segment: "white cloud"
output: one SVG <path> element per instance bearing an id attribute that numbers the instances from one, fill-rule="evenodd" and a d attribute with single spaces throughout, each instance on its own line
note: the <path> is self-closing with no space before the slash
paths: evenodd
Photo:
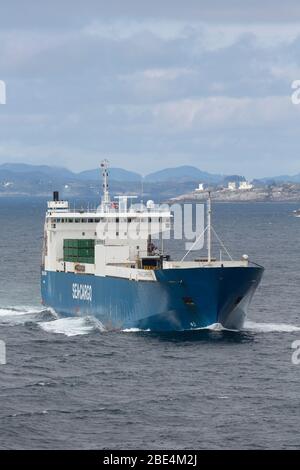
<path id="1" fill-rule="evenodd" d="M 246 127 L 249 128 L 273 126 L 281 126 L 287 122 L 300 117 L 298 108 L 291 106 L 291 101 L 290 96 L 283 97 L 273 96 L 261 98 L 232 98 L 224 96 L 217 96 L 194 100 L 190 99 L 156 105 L 153 109 L 153 114 L 160 128 L 163 122 L 165 126 L 171 132 L 181 132 L 211 128 L 217 131 L 221 129 Z"/>
<path id="2" fill-rule="evenodd" d="M 198 154 L 205 154 L 207 159 L 200 163 L 204 169 L 220 172 L 225 152 L 231 152 L 226 158 L 227 172 L 236 172 L 242 155 L 254 154 L 262 166 L 270 160 L 268 156 L 279 151 L 285 142 L 285 153 L 292 163 L 298 151 L 299 108 L 290 104 L 291 81 L 300 78 L 298 59 L 300 51 L 300 24 L 278 4 L 274 11 L 253 1 L 242 7 L 240 2 L 214 2 L 215 8 L 208 2 L 189 2 L 190 6 L 174 0 L 168 10 L 165 1 L 156 6 L 151 2 L 121 2 L 116 13 L 106 1 L 98 8 L 99 2 L 92 2 L 93 8 L 73 6 L 65 20 L 62 14 L 69 2 L 61 1 L 56 12 L 47 6 L 48 24 L 37 8 L 31 12 L 36 21 L 31 24 L 32 17 L 21 18 L 21 9 L 11 13 L 16 22 L 12 27 L 8 19 L 0 33 L 0 71 L 9 88 L 9 103 L 0 109 L 0 140 L 2 144 L 0 160 L 11 158 L 49 162 L 53 159 L 74 168 L 81 166 L 94 166 L 102 155 L 112 155 L 116 163 L 141 171 L 151 164 L 164 166 L 166 162 L 198 164 Z M 289 133 L 288 140 L 279 140 L 284 133 Z M 285 162 L 277 160 L 278 169 Z M 253 20 L 247 22 L 247 13 Z"/>

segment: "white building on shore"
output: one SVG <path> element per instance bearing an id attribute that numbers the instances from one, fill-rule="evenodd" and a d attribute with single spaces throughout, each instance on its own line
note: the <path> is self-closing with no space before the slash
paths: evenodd
<path id="1" fill-rule="evenodd" d="M 228 182 L 228 189 L 232 191 L 235 191 L 237 189 L 236 184 L 236 182 Z"/>
<path id="2" fill-rule="evenodd" d="M 195 189 L 195 192 L 203 192 L 204 190 L 204 185 L 203 183 L 199 183 L 198 187 Z"/>
<path id="3" fill-rule="evenodd" d="M 241 181 L 239 184 L 239 189 L 242 190 L 249 190 L 253 189 L 253 184 L 249 183 L 251 182 L 245 181 Z"/>

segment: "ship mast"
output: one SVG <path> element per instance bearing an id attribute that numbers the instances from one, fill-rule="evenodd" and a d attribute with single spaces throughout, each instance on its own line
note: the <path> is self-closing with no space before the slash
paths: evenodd
<path id="1" fill-rule="evenodd" d="M 208 232 L 207 237 L 207 241 L 208 259 L 208 263 L 212 262 L 211 261 L 211 212 L 212 214 L 211 205 L 211 193 L 209 190 L 208 194 L 207 211 L 207 230 Z"/>
<path id="2" fill-rule="evenodd" d="M 109 207 L 110 203 L 109 189 L 108 180 L 108 167 L 109 163 L 106 159 L 102 161 L 101 166 L 102 173 L 103 179 L 103 189 L 102 204 L 104 211 Z"/>

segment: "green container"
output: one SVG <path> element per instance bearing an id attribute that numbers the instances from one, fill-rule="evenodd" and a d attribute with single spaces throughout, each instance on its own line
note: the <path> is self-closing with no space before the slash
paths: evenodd
<path id="1" fill-rule="evenodd" d="M 64 261 L 69 262 L 76 262 L 90 264 L 94 264 L 95 260 L 95 240 L 91 239 L 64 239 L 63 245 Z"/>
<path id="2" fill-rule="evenodd" d="M 73 253 L 71 248 L 65 248 L 64 251 L 64 257 L 68 257 L 73 256 Z"/>
<path id="3" fill-rule="evenodd" d="M 90 249 L 94 248 L 95 244 L 95 240 L 91 239 L 65 239 L 64 242 L 64 247 L 67 248 L 81 248 Z"/>
<path id="4" fill-rule="evenodd" d="M 78 240 L 72 239 L 68 239 L 70 240 L 66 240 L 66 246 L 69 248 L 74 248 L 78 247 Z"/>
<path id="5" fill-rule="evenodd" d="M 64 248 L 64 255 L 67 256 L 86 257 L 94 257 L 94 249 L 92 248 Z"/>
<path id="6" fill-rule="evenodd" d="M 69 239 L 65 239 L 64 242 L 64 248 L 72 248 L 78 246 L 77 240 Z"/>
<path id="7" fill-rule="evenodd" d="M 78 251 L 78 256 L 81 257 L 93 257 L 94 255 L 94 249 L 92 248 L 80 248 Z"/>
<path id="8" fill-rule="evenodd" d="M 77 262 L 77 258 L 76 257 L 68 256 L 69 257 L 65 257 L 64 261 L 67 262 Z"/>
<path id="9" fill-rule="evenodd" d="M 95 241 L 91 239 L 82 239 L 78 240 L 78 247 L 81 248 L 93 248 L 95 245 Z"/>

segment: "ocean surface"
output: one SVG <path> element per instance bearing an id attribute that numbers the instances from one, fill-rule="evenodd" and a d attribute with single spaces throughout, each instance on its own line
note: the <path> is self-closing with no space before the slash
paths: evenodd
<path id="1" fill-rule="evenodd" d="M 300 339 L 300 220 L 291 214 L 300 204 L 266 203 L 214 204 L 214 226 L 234 256 L 239 257 L 245 253 L 266 268 L 262 283 L 253 300 L 248 320 L 242 332 L 203 330 L 188 333 L 162 334 L 147 332 L 106 332 L 94 318 L 61 318 L 55 313 L 41 307 L 39 290 L 41 254 L 45 201 L 37 199 L 0 199 L 0 339 L 7 343 L 7 365 L 0 365 L 0 449 L 296 449 L 300 449 L 300 365 L 292 365 L 292 342 Z M 170 242 L 170 252 L 179 258 L 183 251 L 180 242 Z"/>

